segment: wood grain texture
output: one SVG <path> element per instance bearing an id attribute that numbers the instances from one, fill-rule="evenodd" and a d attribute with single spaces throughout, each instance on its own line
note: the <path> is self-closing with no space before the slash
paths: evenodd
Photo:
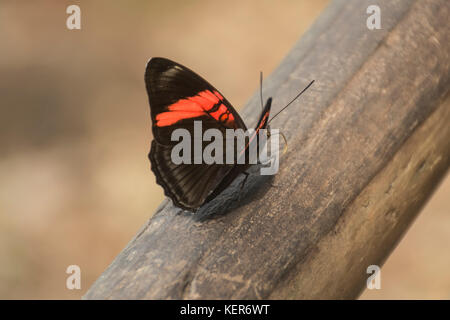
<path id="1" fill-rule="evenodd" d="M 194 215 L 184 212 L 165 200 L 155 214 L 86 293 L 84 299 L 170 299 L 349 298 L 357 297 L 367 281 L 366 267 L 372 264 L 381 265 L 404 233 L 450 165 L 450 35 L 450 2 L 446 0 L 375 1 L 381 7 L 382 29 L 371 31 L 366 28 L 366 8 L 374 1 L 343 0 L 333 1 L 265 83 L 265 96 L 274 96 L 274 109 L 283 105 L 312 79 L 317 80 L 312 88 L 294 105 L 272 123 L 271 128 L 281 128 L 290 143 L 288 153 L 282 158 L 278 174 L 271 178 L 252 176 L 243 193 L 239 193 L 239 179 L 223 194 Z M 256 122 L 259 106 L 257 93 L 242 111 L 247 124 Z"/>

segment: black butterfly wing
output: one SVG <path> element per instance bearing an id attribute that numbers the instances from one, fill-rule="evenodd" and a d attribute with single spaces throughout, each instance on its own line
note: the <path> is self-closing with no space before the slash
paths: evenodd
<path id="1" fill-rule="evenodd" d="M 170 141 L 172 131 L 178 128 L 184 128 L 189 130 L 193 125 L 193 120 L 202 120 L 203 126 L 209 128 L 223 127 L 236 129 L 241 128 L 246 130 L 246 126 L 237 112 L 227 100 L 209 83 L 190 69 L 168 59 L 156 57 L 150 60 L 147 65 L 145 76 L 146 87 L 149 98 L 152 122 L 152 127 L 154 138 L 159 142 L 165 144 L 172 144 L 175 142 Z M 175 120 L 178 114 L 179 120 L 169 125 L 158 125 L 162 120 L 169 119 L 170 112 Z M 219 117 L 224 112 L 229 112 L 228 121 L 224 123 L 218 123 Z M 188 105 L 189 100 L 194 103 L 205 104 L 201 110 L 197 107 Z M 180 101 L 185 103 L 179 103 L 178 108 L 175 104 Z M 172 111 L 168 110 L 172 105 Z M 223 120 L 227 117 L 223 117 L 219 120 Z"/>
<path id="2" fill-rule="evenodd" d="M 149 158 L 158 183 L 163 187 L 166 195 L 172 199 L 177 206 L 190 210 L 194 210 L 202 205 L 234 166 L 223 164 L 192 164 L 174 164 L 171 158 L 172 147 L 179 142 L 171 141 L 172 132 L 179 128 L 187 129 L 194 138 L 194 121 L 202 121 L 202 130 L 213 128 L 220 130 L 225 138 L 225 130 L 229 128 L 247 130 L 243 121 L 231 105 L 212 85 L 189 69 L 179 64 L 164 58 L 152 58 L 148 63 L 145 75 L 146 86 L 149 98 L 154 139 L 152 143 Z"/>
<path id="3" fill-rule="evenodd" d="M 205 203 L 208 196 L 220 183 L 233 167 L 233 165 L 224 165 L 214 164 L 210 165 L 202 164 L 182 164 L 176 165 L 171 160 L 171 153 L 172 147 L 160 144 L 153 139 L 149 156 L 152 170 L 155 174 L 157 183 L 163 187 L 165 195 L 169 197 L 178 207 L 192 211 L 198 208 Z"/>

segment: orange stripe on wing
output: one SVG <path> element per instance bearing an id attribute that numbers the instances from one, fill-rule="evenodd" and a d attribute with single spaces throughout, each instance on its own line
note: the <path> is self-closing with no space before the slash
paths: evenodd
<path id="1" fill-rule="evenodd" d="M 224 104 L 220 104 L 220 105 L 217 111 L 210 113 L 211 116 L 218 121 L 221 115 L 226 113 L 227 111 L 227 109 Z"/>
<path id="2" fill-rule="evenodd" d="M 214 95 L 220 99 L 221 100 L 225 99 L 223 97 L 219 92 L 215 91 L 214 90 Z"/>
<path id="3" fill-rule="evenodd" d="M 157 121 L 156 126 L 161 127 L 165 126 L 169 126 L 183 119 L 199 117 L 205 114 L 203 111 L 199 111 L 195 112 L 191 111 L 174 111 L 170 112 L 165 112 L 157 115 L 156 118 Z"/>
<path id="4" fill-rule="evenodd" d="M 225 121 L 222 119 L 227 119 L 226 122 L 226 123 L 230 123 L 234 122 L 234 116 L 232 115 L 224 104 L 220 104 L 220 105 L 217 111 L 210 113 L 211 116 L 215 119 L 220 122 L 221 122 Z M 223 117 L 221 116 L 226 115 Z"/>
<path id="5" fill-rule="evenodd" d="M 198 103 L 198 101 L 190 100 L 194 98 L 190 98 L 188 99 L 182 99 L 175 103 L 169 106 L 168 109 L 170 111 L 176 111 L 195 112 L 204 112 L 204 109 L 201 104 Z M 167 113 L 171 113 L 169 112 L 164 112 Z"/>
<path id="6" fill-rule="evenodd" d="M 198 95 L 193 97 L 193 98 L 197 98 L 200 97 L 205 99 L 209 101 L 213 105 L 219 102 L 219 100 L 218 96 L 214 95 L 211 91 L 207 90 L 200 92 Z"/>
<path id="7" fill-rule="evenodd" d="M 219 101 L 223 100 L 223 97 L 216 91 L 212 92 L 209 90 L 204 90 L 197 95 L 189 98 L 181 99 L 167 107 L 168 111 L 156 115 L 156 126 L 160 127 L 169 126 L 181 120 L 198 117 L 206 114 L 206 112 L 212 109 Z M 225 105 L 221 104 L 218 110 L 209 114 L 219 122 L 221 115 L 227 112 Z M 235 122 L 232 114 L 229 113 L 227 123 Z"/>

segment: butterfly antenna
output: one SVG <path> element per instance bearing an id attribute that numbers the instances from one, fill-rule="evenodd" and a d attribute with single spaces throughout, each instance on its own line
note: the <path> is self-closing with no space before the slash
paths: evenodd
<path id="1" fill-rule="evenodd" d="M 264 72 L 260 71 L 260 97 L 261 109 L 264 110 L 263 103 L 263 96 L 262 89 L 263 77 L 263 73 Z"/>
<path id="2" fill-rule="evenodd" d="M 269 123 L 276 117 L 284 110 L 290 105 L 298 98 L 313 84 L 315 80 L 312 80 L 299 94 L 295 97 L 284 107 L 270 119 L 268 123 Z"/>

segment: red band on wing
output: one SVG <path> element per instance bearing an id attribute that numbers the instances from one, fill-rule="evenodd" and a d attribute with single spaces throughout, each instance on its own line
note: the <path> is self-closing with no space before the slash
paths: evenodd
<path id="1" fill-rule="evenodd" d="M 217 91 L 211 92 L 210 90 L 206 90 L 199 93 L 198 95 L 184 99 L 179 100 L 168 107 L 168 111 L 156 115 L 156 126 L 160 127 L 169 126 L 181 120 L 203 116 L 208 114 L 207 111 L 211 110 L 218 102 L 224 99 Z M 227 123 L 233 123 L 234 118 L 225 105 L 221 104 L 217 110 L 209 114 L 211 116 L 218 121 L 224 121 Z"/>
<path id="2" fill-rule="evenodd" d="M 221 101 L 222 100 L 224 99 L 223 96 L 221 96 L 219 92 L 215 91 L 214 90 L 214 95 L 218 97 Z"/>
<path id="3" fill-rule="evenodd" d="M 220 105 L 217 111 L 210 113 L 211 116 L 218 121 L 221 121 L 219 120 L 222 114 L 226 114 L 227 113 L 227 109 L 224 104 L 220 104 Z"/>

